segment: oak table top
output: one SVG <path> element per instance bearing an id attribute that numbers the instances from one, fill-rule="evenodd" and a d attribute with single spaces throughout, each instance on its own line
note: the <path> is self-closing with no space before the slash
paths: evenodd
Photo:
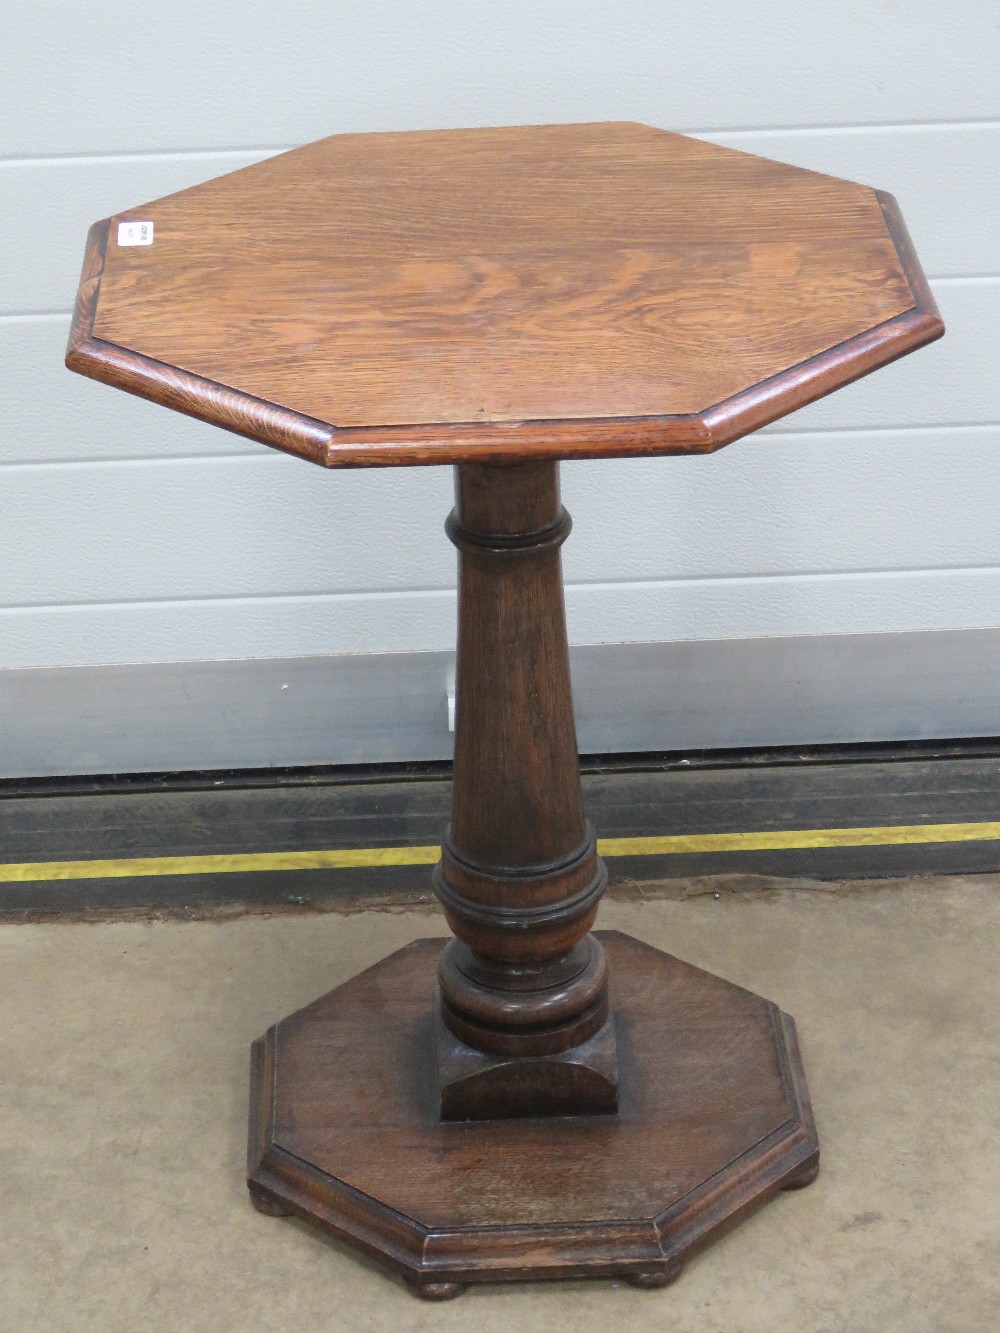
<path id="1" fill-rule="evenodd" d="M 944 331 L 892 197 L 871 188 L 638 124 L 610 123 L 333 136 L 96 223 L 90 233 L 67 362 L 70 368 L 327 467 L 709 452 L 939 336 Z"/>

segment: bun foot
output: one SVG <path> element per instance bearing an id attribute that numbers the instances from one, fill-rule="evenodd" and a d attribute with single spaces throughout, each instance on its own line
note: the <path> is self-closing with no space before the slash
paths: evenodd
<path id="1" fill-rule="evenodd" d="M 462 1294 L 466 1289 L 465 1284 L 447 1281 L 432 1281 L 416 1279 L 409 1279 L 407 1285 L 412 1294 L 422 1299 L 430 1301 L 442 1301 L 452 1299 Z"/>
<path id="2" fill-rule="evenodd" d="M 275 1217 L 286 1217 L 291 1215 L 291 1210 L 271 1195 L 263 1191 L 256 1184 L 249 1183 L 248 1188 L 250 1200 L 256 1210 L 265 1215 Z"/>
<path id="3" fill-rule="evenodd" d="M 820 1166 L 818 1153 L 814 1160 L 808 1163 L 784 1183 L 782 1189 L 791 1190 L 803 1188 L 813 1183 L 818 1177 Z"/>
<path id="4" fill-rule="evenodd" d="M 659 1264 L 653 1265 L 628 1275 L 625 1280 L 632 1286 L 642 1289 L 657 1289 L 670 1285 L 679 1278 L 684 1268 L 684 1262 L 678 1258 L 673 1258 Z"/>

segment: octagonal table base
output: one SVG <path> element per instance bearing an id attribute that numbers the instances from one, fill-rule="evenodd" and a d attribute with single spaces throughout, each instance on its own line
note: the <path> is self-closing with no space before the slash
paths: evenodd
<path id="1" fill-rule="evenodd" d="M 620 933 L 599 932 L 611 966 L 611 995 L 619 1058 L 618 1114 L 459 1121 L 441 1119 L 433 1047 L 431 995 L 442 940 L 420 939 L 274 1026 L 253 1048 L 248 1184 L 254 1204 L 263 1212 L 295 1214 L 399 1271 L 422 1297 L 447 1299 L 472 1282 L 591 1277 L 620 1278 L 639 1286 L 663 1286 L 678 1276 L 687 1257 L 781 1190 L 810 1183 L 818 1169 L 819 1152 L 792 1020 L 763 998 Z"/>

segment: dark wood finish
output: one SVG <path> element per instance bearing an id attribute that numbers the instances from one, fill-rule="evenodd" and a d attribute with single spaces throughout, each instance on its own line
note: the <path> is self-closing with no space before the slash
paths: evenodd
<path id="1" fill-rule="evenodd" d="M 440 987 L 434 1001 L 433 1045 L 440 1114 L 445 1121 L 495 1120 L 529 1116 L 610 1115 L 618 1111 L 618 1055 L 614 1024 L 609 1017 L 593 1035 L 551 1055 L 498 1054 L 479 1050 L 470 1043 L 481 1036 L 475 1029 L 466 1043 L 444 1020 Z"/>
<path id="2" fill-rule="evenodd" d="M 506 466 L 463 464 L 456 469 L 456 504 L 446 528 L 460 555 L 453 811 L 433 883 L 455 937 L 441 956 L 435 1044 L 443 1113 L 452 1118 L 560 1113 L 613 1113 L 617 1098 L 615 1042 L 608 1019 L 607 966 L 603 951 L 589 932 L 608 878 L 584 815 L 573 714 L 559 549 L 572 525 L 559 499 L 557 464 L 545 461 Z"/>
<path id="3" fill-rule="evenodd" d="M 618 1115 L 458 1122 L 440 1119 L 430 1061 L 431 1027 L 427 1003 L 441 941 L 428 939 L 410 945 L 272 1028 L 254 1047 L 249 1174 L 254 1202 L 266 1211 L 295 1213 L 388 1265 L 430 1299 L 456 1295 L 466 1283 L 540 1278 L 619 1277 L 642 1286 L 661 1286 L 678 1276 L 687 1257 L 781 1190 L 807 1182 L 818 1165 L 818 1146 L 791 1020 L 764 999 L 628 937 L 602 931 L 601 940 L 611 962 L 613 1006 L 619 1031 L 622 1092 Z"/>
<path id="4" fill-rule="evenodd" d="M 329 467 L 709 452 L 935 338 L 944 331 L 892 199 L 870 188 L 636 124 L 604 124 L 332 137 L 98 223 L 89 242 L 67 361 L 70 368 Z M 129 218 L 155 222 L 152 246 L 119 248 L 110 230 Z"/>

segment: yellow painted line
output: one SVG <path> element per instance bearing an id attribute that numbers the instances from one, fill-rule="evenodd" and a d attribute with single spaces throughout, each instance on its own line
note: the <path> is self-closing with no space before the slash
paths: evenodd
<path id="1" fill-rule="evenodd" d="M 0 883 L 106 878 L 260 872 L 278 870 L 370 868 L 435 864 L 441 854 L 439 846 L 405 846 L 381 848 L 324 850 L 263 853 L 125 858 L 0 864 Z M 1000 822 L 959 823 L 760 831 L 599 839 L 598 850 L 606 857 L 645 856 L 857 846 L 879 846 L 1000 840 Z"/>
<path id="2" fill-rule="evenodd" d="M 138 856 L 92 861 L 16 861 L 0 867 L 0 884 L 32 880 L 106 880 L 168 874 L 251 874 L 260 870 L 343 870 L 388 865 L 433 865 L 442 852 L 439 846 L 374 846 L 314 852 L 260 852 L 234 853 L 230 856 Z M 900 846 L 931 842 L 980 842 L 1000 840 L 1000 821 L 977 824 L 887 824 L 864 828 L 824 829 L 774 829 L 753 833 L 673 833 L 663 837 L 601 837 L 596 847 L 603 856 L 678 856 L 708 852 L 774 852 L 786 849 L 806 849 L 818 846 Z"/>
<path id="3" fill-rule="evenodd" d="M 349 868 L 434 864 L 440 858 L 440 846 L 407 846 L 401 847 L 219 855 L 177 856 L 0 864 L 0 882 L 17 882 L 47 880 L 212 874 L 328 868 L 344 869 Z"/>
<path id="4" fill-rule="evenodd" d="M 838 847 L 900 845 L 996 840 L 1000 838 L 1000 822 L 961 823 L 784 830 L 603 839 L 598 844 L 599 850 L 607 857 Z"/>

